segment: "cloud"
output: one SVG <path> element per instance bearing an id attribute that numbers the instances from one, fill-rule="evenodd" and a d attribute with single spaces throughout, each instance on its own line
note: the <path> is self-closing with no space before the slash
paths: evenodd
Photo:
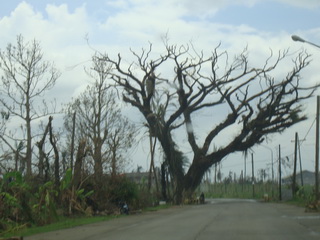
<path id="1" fill-rule="evenodd" d="M 87 84 L 87 78 L 83 72 L 83 62 L 90 61 L 93 51 L 88 46 L 85 39 L 86 34 L 91 31 L 90 21 L 87 16 L 85 4 L 75 9 L 74 12 L 70 12 L 67 5 L 63 4 L 59 6 L 48 4 L 44 12 L 36 11 L 29 3 L 21 2 L 10 15 L 0 19 L 0 27 L 2 30 L 0 34 L 0 48 L 4 49 L 8 43 L 15 44 L 17 35 L 22 34 L 27 42 L 35 39 L 40 42 L 44 55 L 44 60 L 54 61 L 57 68 L 62 72 L 62 76 L 59 78 L 55 87 L 51 92 L 47 94 L 47 97 L 51 96 L 57 98 L 60 103 L 64 101 L 67 102 L 78 92 L 77 89 L 83 85 Z"/>
<path id="2" fill-rule="evenodd" d="M 89 15 L 87 4 L 81 4 L 71 12 L 67 4 L 56 5 L 52 4 L 47 4 L 43 12 L 36 11 L 33 6 L 24 2 L 20 3 L 10 15 L 0 19 L 0 26 L 3 30 L 0 34 L 0 43 L 2 48 L 9 42 L 14 42 L 16 35 L 21 33 L 27 39 L 38 39 L 41 43 L 46 57 L 55 61 L 58 68 L 62 71 L 62 75 L 58 82 L 57 88 L 61 89 L 60 94 L 66 96 L 60 98 L 66 100 L 77 93 L 87 81 L 83 69 L 84 65 L 88 65 L 94 48 L 114 55 L 119 52 L 129 55 L 128 48 L 139 49 L 147 46 L 149 42 L 153 43 L 156 52 L 160 53 L 164 50 L 162 40 L 167 33 L 171 44 L 184 44 L 192 42 L 197 49 L 205 51 L 209 54 L 220 42 L 222 50 L 227 49 L 231 54 L 240 52 L 248 45 L 253 58 L 264 59 L 270 53 L 269 48 L 286 48 L 292 44 L 288 34 L 284 33 L 275 37 L 272 33 L 261 32 L 247 25 L 241 24 L 237 25 L 219 24 L 205 19 L 195 20 L 185 18 L 192 9 L 195 15 L 200 13 L 196 11 L 207 11 L 211 13 L 232 3 L 232 1 L 216 1 L 202 0 L 198 2 L 190 1 L 167 0 L 161 1 L 130 0 L 126 1 L 108 1 L 107 5 L 118 9 L 113 14 L 105 16 L 105 21 L 97 22 Z M 258 1 L 241 1 L 237 4 L 252 5 Z M 85 37 L 88 33 L 90 46 L 88 46 Z"/>
<path id="3" fill-rule="evenodd" d="M 34 12 L 33 7 L 25 2 L 22 2 L 17 6 L 13 12 L 11 12 L 10 16 L 6 16 L 1 19 L 0 22 L 0 26 L 2 34 L 1 35 L 1 42 L 3 45 L 3 41 L 7 41 L 18 34 L 24 29 L 29 30 L 32 32 L 29 26 L 37 26 L 35 27 L 37 28 L 32 30 L 37 30 L 43 20 L 43 17 L 41 13 L 38 13 Z"/>

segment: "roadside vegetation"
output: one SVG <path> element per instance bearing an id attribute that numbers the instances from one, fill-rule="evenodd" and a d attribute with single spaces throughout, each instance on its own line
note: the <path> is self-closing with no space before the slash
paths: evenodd
<path id="1" fill-rule="evenodd" d="M 67 171 L 58 188 L 55 188 L 53 182 L 49 181 L 43 184 L 37 183 L 37 178 L 27 182 L 25 178 L 18 172 L 11 172 L 4 175 L 3 179 L 0 179 L 0 237 L 6 237 L 16 235 L 31 235 L 37 233 L 72 227 L 80 225 L 109 220 L 121 216 L 119 206 L 119 201 L 126 201 L 132 213 L 139 213 L 145 209 L 147 211 L 155 211 L 169 206 L 167 205 L 157 206 L 156 196 L 146 191 L 146 184 L 137 184 L 128 179 L 124 176 L 110 177 L 105 177 L 105 183 L 94 188 L 90 182 L 90 177 L 82 186 L 82 188 L 75 188 L 72 184 L 72 175 L 71 171 Z"/>
<path id="2" fill-rule="evenodd" d="M 281 193 L 281 201 L 279 195 L 279 187 L 278 183 L 273 182 L 269 181 L 265 182 L 258 182 L 253 185 L 251 182 L 248 181 L 244 183 L 235 182 L 207 183 L 201 185 L 197 191 L 197 195 L 200 195 L 201 191 L 205 193 L 206 198 L 226 198 L 249 199 L 254 199 L 259 200 L 265 202 L 273 202 L 293 204 L 301 207 L 305 207 L 307 211 L 312 209 L 316 211 L 320 206 L 317 206 L 315 202 L 314 187 L 310 185 L 298 186 L 296 193 L 294 197 L 292 195 L 292 187 L 289 185 L 283 185 Z"/>
<path id="3" fill-rule="evenodd" d="M 253 186 L 249 181 L 245 183 L 218 183 L 209 185 L 208 188 L 207 196 L 211 198 L 230 198 L 253 199 L 262 199 L 266 196 L 268 196 L 268 201 L 276 201 L 278 198 L 277 184 L 271 182 L 261 183 L 257 183 Z"/>

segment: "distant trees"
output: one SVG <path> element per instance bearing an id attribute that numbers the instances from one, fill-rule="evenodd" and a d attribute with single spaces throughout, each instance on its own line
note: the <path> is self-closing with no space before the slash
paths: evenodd
<path id="1" fill-rule="evenodd" d="M 15 156 L 16 166 L 19 164 L 23 172 L 26 165 L 26 175 L 29 176 L 32 174 L 32 156 L 33 140 L 34 136 L 32 123 L 52 113 L 55 109 L 50 109 L 45 99 L 43 98 L 46 92 L 52 89 L 61 73 L 55 68 L 53 63 L 45 60 L 44 59 L 41 47 L 39 42 L 35 40 L 26 43 L 21 34 L 17 38 L 16 45 L 8 44 L 5 50 L 0 51 L 1 86 L 0 89 L 1 95 L 0 100 L 2 111 L 2 117 L 9 121 L 14 122 L 14 130 L 4 127 L 0 137 L 3 143 L 6 144 Z"/>
<path id="2" fill-rule="evenodd" d="M 190 196 L 199 184 L 205 172 L 214 164 L 219 162 L 229 154 L 238 151 L 245 151 L 257 144 L 262 143 L 267 135 L 281 132 L 295 124 L 306 119 L 301 107 L 300 102 L 311 97 L 318 85 L 302 86 L 300 74 L 303 69 L 309 65 L 310 57 L 307 53 L 301 51 L 294 60 L 291 71 L 276 77 L 271 76 L 274 71 L 287 57 L 287 51 L 281 52 L 276 56 L 271 55 L 260 68 L 249 63 L 248 53 L 246 49 L 230 62 L 228 54 L 224 52 L 219 53 L 217 47 L 208 58 L 203 52 L 197 52 L 193 46 L 179 46 L 166 44 L 165 51 L 156 58 L 152 58 L 152 44 L 148 50 L 143 49 L 141 53 L 131 51 L 136 60 L 129 65 L 119 54 L 117 59 L 113 59 L 104 53 L 98 58 L 112 65 L 113 71 L 109 74 L 117 86 L 123 90 L 123 100 L 139 110 L 146 121 L 151 133 L 158 139 L 162 147 L 169 170 L 175 186 L 175 202 L 180 203 L 184 197 Z M 177 132 L 183 130 L 193 157 L 192 163 L 186 171 L 181 160 L 179 146 L 185 142 L 177 137 Z M 203 113 L 211 114 L 211 120 L 204 122 L 201 117 Z M 200 124 L 204 133 L 195 128 Z M 158 103 L 157 108 L 153 103 L 156 99 Z M 233 129 L 230 136 L 230 129 Z"/>
<path id="3" fill-rule="evenodd" d="M 60 74 L 52 62 L 44 60 L 43 53 L 39 42 L 35 40 L 29 42 L 24 40 L 23 36 L 18 34 L 16 44 L 8 44 L 6 49 L 0 51 L 0 71 L 1 81 L 0 90 L 1 94 L 0 99 L 0 140 L 2 151 L 1 155 L 0 166 L 6 167 L 9 171 L 14 169 L 31 177 L 33 171 L 37 173 L 42 180 L 47 181 L 54 177 L 56 186 L 58 187 L 61 171 L 74 166 L 74 158 L 78 156 L 78 167 L 84 167 L 79 163 L 85 156 L 88 161 L 88 170 L 95 175 L 96 179 L 101 179 L 103 172 L 108 172 L 114 175 L 119 173 L 127 161 L 125 153 L 132 145 L 135 139 L 136 129 L 132 123 L 122 115 L 116 92 L 110 86 L 107 80 L 110 69 L 109 65 L 94 58 L 90 69 L 84 69 L 93 82 L 75 99 L 68 105 L 65 120 L 66 134 L 73 146 L 62 147 L 63 140 L 53 131 L 53 115 L 56 111 L 54 101 L 50 106 L 44 95 L 53 88 Z M 80 150 L 76 145 L 83 146 Z"/>

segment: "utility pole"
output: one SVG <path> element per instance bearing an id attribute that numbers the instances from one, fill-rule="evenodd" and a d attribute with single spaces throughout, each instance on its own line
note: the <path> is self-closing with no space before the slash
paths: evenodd
<path id="1" fill-rule="evenodd" d="M 240 180 L 242 187 L 242 192 L 244 192 L 244 182 L 243 171 L 242 169 L 241 174 Z"/>
<path id="2" fill-rule="evenodd" d="M 304 186 L 303 177 L 302 163 L 301 154 L 301 150 L 300 145 L 301 147 L 300 141 L 298 138 L 299 146 L 298 144 L 299 150 L 299 155 L 300 167 L 300 171 L 301 175 L 300 173 L 301 181 L 301 186 Z"/>
<path id="3" fill-rule="evenodd" d="M 315 155 L 315 196 L 317 202 L 319 199 L 319 124 L 320 100 L 320 96 L 317 96 L 317 100 L 316 115 L 316 138 Z"/>
<path id="4" fill-rule="evenodd" d="M 260 145 L 263 147 L 269 150 L 271 154 L 271 162 L 272 178 L 272 184 L 271 188 L 272 192 L 272 199 L 274 196 L 274 170 L 273 165 L 274 167 L 273 154 L 273 150 L 267 146 L 263 145 Z"/>
<path id="5" fill-rule="evenodd" d="M 255 196 L 255 186 L 254 171 L 254 164 L 253 153 L 251 153 L 252 163 L 252 183 L 253 189 L 252 187 L 253 195 L 253 199 Z"/>
<path id="6" fill-rule="evenodd" d="M 245 154 L 244 159 L 244 178 L 246 181 L 246 162 L 247 154 Z"/>
<path id="7" fill-rule="evenodd" d="M 214 166 L 215 166 L 215 171 L 214 180 L 214 184 L 218 183 L 217 182 L 217 168 L 218 166 L 216 162 Z"/>
<path id="8" fill-rule="evenodd" d="M 298 134 L 296 131 L 295 135 L 295 139 L 294 156 L 294 169 L 292 181 L 292 196 L 295 197 L 296 193 L 296 176 L 297 160 L 298 138 Z"/>
<path id="9" fill-rule="evenodd" d="M 282 201 L 282 196 L 281 181 L 282 181 L 281 178 L 282 178 L 281 173 L 281 147 L 279 144 L 279 200 Z"/>

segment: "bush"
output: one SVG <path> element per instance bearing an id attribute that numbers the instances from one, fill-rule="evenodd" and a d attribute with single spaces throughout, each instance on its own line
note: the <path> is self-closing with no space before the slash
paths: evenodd
<path id="1" fill-rule="evenodd" d="M 137 185 L 128 179 L 124 176 L 116 176 L 110 178 L 106 187 L 108 196 L 107 196 L 109 201 L 115 204 L 117 204 L 121 201 L 128 202 L 126 203 L 131 203 L 138 198 L 138 189 Z"/>

